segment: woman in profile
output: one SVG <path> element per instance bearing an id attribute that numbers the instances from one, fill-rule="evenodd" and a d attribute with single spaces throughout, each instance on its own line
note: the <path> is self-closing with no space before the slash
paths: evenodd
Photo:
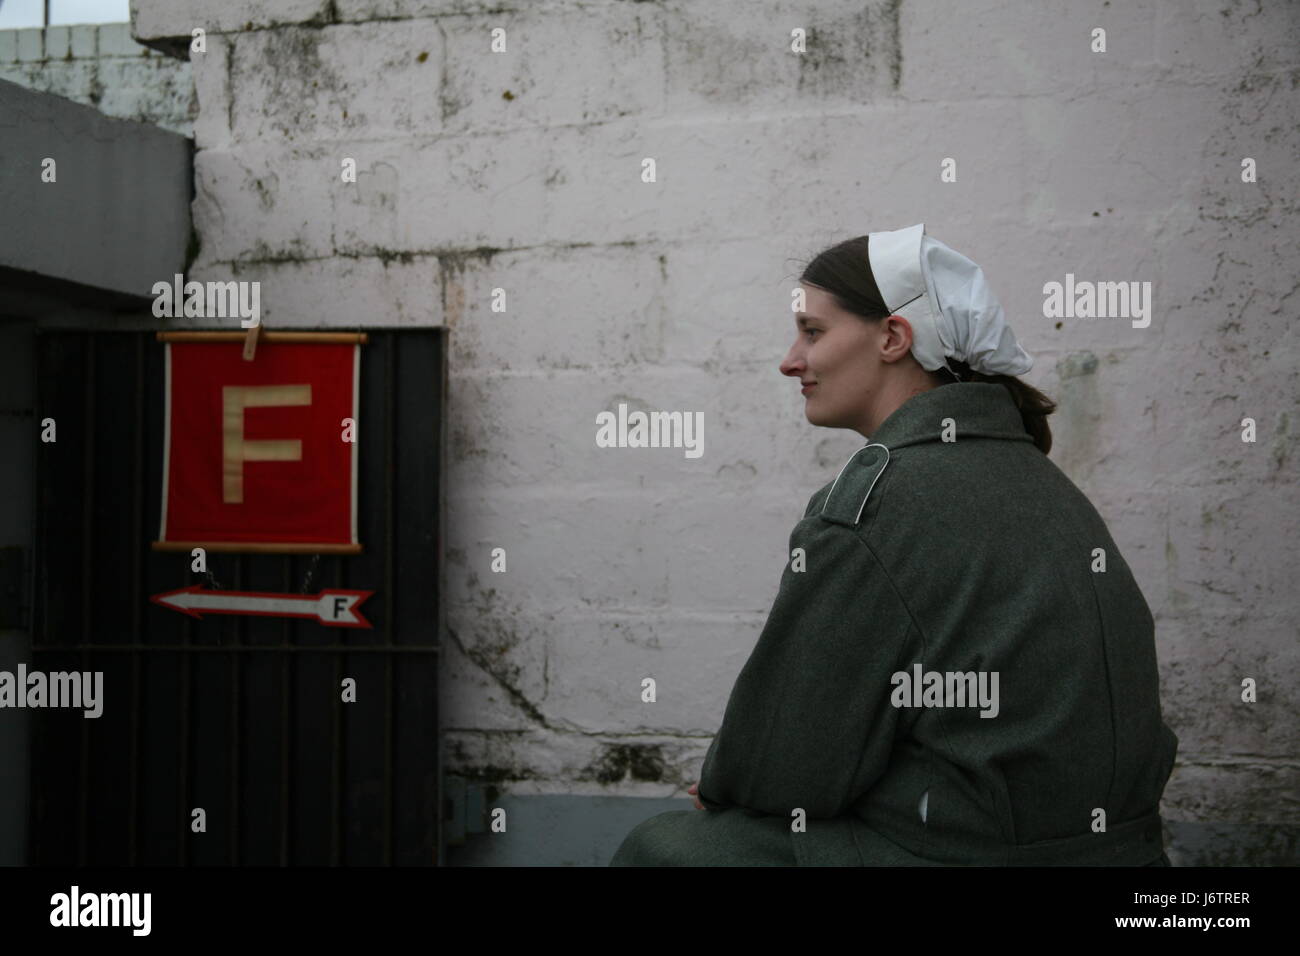
<path id="1" fill-rule="evenodd" d="M 1159 804 L 1179 743 L 1161 717 L 1153 619 L 1138 585 L 1094 506 L 1049 459 L 1051 401 L 1017 377 L 1032 367 L 978 266 L 916 226 L 847 240 L 817 255 L 801 276 L 806 304 L 795 316 L 797 336 L 780 370 L 800 383 L 809 423 L 858 431 L 867 441 L 811 499 L 790 537 L 790 554 L 769 619 L 737 680 L 695 786 L 696 810 L 660 813 L 630 831 L 610 865 L 1166 865 Z"/>

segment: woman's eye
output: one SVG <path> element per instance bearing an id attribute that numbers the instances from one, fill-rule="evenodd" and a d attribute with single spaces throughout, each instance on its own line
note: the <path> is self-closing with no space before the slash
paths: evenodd
<path id="1" fill-rule="evenodd" d="M 805 329 L 805 333 L 811 337 L 812 335 L 821 330 L 811 329 Z"/>

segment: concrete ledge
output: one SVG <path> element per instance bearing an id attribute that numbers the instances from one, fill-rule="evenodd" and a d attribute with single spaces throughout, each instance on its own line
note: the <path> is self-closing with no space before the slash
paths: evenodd
<path id="1" fill-rule="evenodd" d="M 330 0 L 231 0 L 216 5 L 207 0 L 131 0 L 131 18 L 133 31 L 136 41 L 184 58 L 178 50 L 187 48 L 194 28 L 202 28 L 208 33 L 223 33 L 311 22 L 321 23 L 330 22 Z"/>
<path id="2" fill-rule="evenodd" d="M 0 80 L 0 136 L 5 144 L 6 162 L 0 169 L 0 191 L 5 197 L 6 220 L 25 226 L 0 231 L 0 266 L 132 296 L 150 296 L 153 283 L 183 270 L 190 236 L 191 142 L 187 138 L 149 125 L 108 118 L 92 108 Z M 55 160 L 56 181 L 43 182 L 42 173 L 46 159 Z"/>

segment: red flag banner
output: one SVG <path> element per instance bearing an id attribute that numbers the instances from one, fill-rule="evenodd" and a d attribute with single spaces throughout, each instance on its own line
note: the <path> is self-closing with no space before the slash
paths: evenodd
<path id="1" fill-rule="evenodd" d="M 266 333 L 253 361 L 244 361 L 240 334 L 218 340 L 183 340 L 183 333 L 171 333 L 166 341 L 163 475 L 160 532 L 156 550 L 187 550 L 193 546 L 222 551 L 357 553 L 356 490 L 360 339 L 356 336 L 321 336 L 322 342 Z"/>

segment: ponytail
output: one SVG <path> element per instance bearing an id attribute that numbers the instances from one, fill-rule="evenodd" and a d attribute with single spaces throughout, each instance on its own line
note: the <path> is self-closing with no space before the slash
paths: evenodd
<path id="1" fill-rule="evenodd" d="M 1035 446 L 1046 456 L 1052 447 L 1052 434 L 1046 418 L 1056 410 L 1057 405 L 1041 391 L 1015 377 L 1001 374 L 989 375 L 971 370 L 967 364 L 948 357 L 947 362 L 959 376 L 962 382 L 981 382 L 1002 384 L 1007 388 L 1021 416 L 1025 431 L 1033 438 Z"/>

